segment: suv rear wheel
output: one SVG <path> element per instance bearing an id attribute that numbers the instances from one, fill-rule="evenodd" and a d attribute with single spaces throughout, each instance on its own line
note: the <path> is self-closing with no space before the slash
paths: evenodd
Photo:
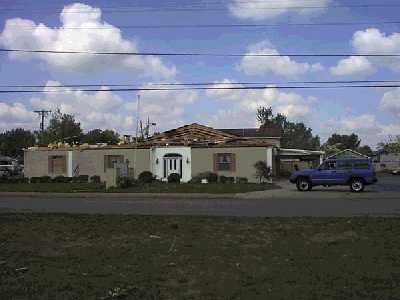
<path id="1" fill-rule="evenodd" d="M 298 190 L 303 192 L 306 191 L 310 191 L 312 188 L 311 182 L 306 178 L 298 178 L 296 184 Z"/>
<path id="2" fill-rule="evenodd" d="M 354 192 L 358 193 L 363 191 L 365 186 L 363 180 L 359 178 L 355 178 L 351 180 L 350 184 L 350 188 L 352 192 Z"/>

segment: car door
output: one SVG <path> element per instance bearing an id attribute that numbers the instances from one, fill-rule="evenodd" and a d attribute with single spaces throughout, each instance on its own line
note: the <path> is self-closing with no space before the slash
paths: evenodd
<path id="1" fill-rule="evenodd" d="M 329 185 L 334 183 L 334 177 L 336 170 L 336 162 L 334 161 L 326 161 L 312 174 L 312 180 L 313 184 L 318 185 Z"/>
<path id="2" fill-rule="evenodd" d="M 351 160 L 340 160 L 336 162 L 338 163 L 337 164 L 335 176 L 335 184 L 346 184 L 348 181 L 352 173 L 353 164 Z"/>

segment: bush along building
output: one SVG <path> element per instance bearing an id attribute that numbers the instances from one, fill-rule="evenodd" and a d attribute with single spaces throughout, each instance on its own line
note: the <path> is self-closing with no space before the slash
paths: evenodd
<path id="1" fill-rule="evenodd" d="M 75 177 L 81 175 L 98 176 L 110 186 L 114 185 L 118 177 L 132 177 L 137 178 L 139 174 L 145 171 L 150 171 L 158 180 L 167 180 L 170 174 L 179 174 L 182 182 L 188 182 L 199 173 L 212 172 L 222 176 L 238 179 L 247 178 L 249 182 L 257 182 L 254 165 L 259 161 L 264 161 L 271 170 L 273 174 L 278 175 L 280 170 L 280 159 L 292 159 L 309 162 L 313 164 L 320 162 L 323 152 L 298 150 L 294 149 L 280 149 L 280 129 L 271 127 L 239 129 L 217 129 L 194 123 L 155 135 L 141 142 L 118 145 L 84 145 L 74 146 L 58 144 L 45 147 L 32 147 L 25 150 L 25 176 L 30 177 L 50 176 L 54 177 L 58 176 Z"/>

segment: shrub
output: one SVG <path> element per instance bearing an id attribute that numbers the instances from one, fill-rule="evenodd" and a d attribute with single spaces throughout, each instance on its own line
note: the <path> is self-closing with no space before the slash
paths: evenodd
<path id="1" fill-rule="evenodd" d="M 192 184 L 197 184 L 201 183 L 201 178 L 197 175 L 193 177 L 192 177 L 190 181 L 188 182 Z"/>
<path id="2" fill-rule="evenodd" d="M 168 183 L 180 183 L 180 175 L 176 173 L 173 173 L 169 175 L 168 178 Z"/>
<path id="3" fill-rule="evenodd" d="M 191 178 L 190 183 L 201 183 L 202 179 L 207 179 L 208 183 L 216 183 L 218 180 L 218 176 L 216 173 L 210 172 L 202 172 Z"/>
<path id="4" fill-rule="evenodd" d="M 234 177 L 220 176 L 219 178 L 219 182 L 224 184 L 227 183 L 234 183 L 235 181 Z"/>
<path id="5" fill-rule="evenodd" d="M 219 182 L 223 184 L 228 183 L 233 183 L 235 182 L 235 178 L 233 177 L 222 176 L 224 175 L 220 176 L 219 177 Z"/>
<path id="6" fill-rule="evenodd" d="M 52 182 L 59 183 L 66 183 L 71 181 L 72 180 L 68 177 L 62 176 L 58 176 L 54 178 L 53 177 Z"/>
<path id="7" fill-rule="evenodd" d="M 254 164 L 254 169 L 255 167 L 256 171 L 255 177 L 259 179 L 260 183 L 265 179 L 269 179 L 271 176 L 271 168 L 268 166 L 267 165 L 265 161 L 259 161 Z"/>
<path id="8" fill-rule="evenodd" d="M 208 179 L 206 180 L 210 183 L 216 183 L 218 180 L 218 175 L 216 173 L 210 172 L 206 172 L 198 174 L 200 175 L 201 179 Z"/>
<path id="9" fill-rule="evenodd" d="M 88 183 L 89 181 L 89 176 L 87 175 L 78 175 L 80 176 L 76 176 L 72 178 L 72 182 L 77 183 Z"/>
<path id="10" fill-rule="evenodd" d="M 140 173 L 138 177 L 138 180 L 142 183 L 151 183 L 154 179 L 154 178 L 153 174 L 149 171 L 145 171 L 141 173 Z"/>
<path id="11" fill-rule="evenodd" d="M 29 178 L 19 177 L 0 177 L 0 183 L 15 184 L 25 183 L 29 183 Z"/>
<path id="12" fill-rule="evenodd" d="M 101 177 L 97 175 L 92 176 L 90 178 L 90 182 L 96 184 L 100 184 L 101 182 Z"/>
<path id="13" fill-rule="evenodd" d="M 39 177 L 31 177 L 30 182 L 33 183 L 51 183 L 52 181 L 51 177 L 49 176 L 43 176 Z"/>
<path id="14" fill-rule="evenodd" d="M 31 177 L 30 179 L 30 183 L 39 183 L 40 182 L 39 178 L 41 177 Z"/>
<path id="15" fill-rule="evenodd" d="M 134 178 L 128 177 L 119 177 L 117 181 L 117 186 L 120 188 L 128 188 L 134 186 L 136 184 L 136 180 L 135 182 Z"/>
<path id="16" fill-rule="evenodd" d="M 236 179 L 236 183 L 243 184 L 249 183 L 248 182 L 248 178 L 244 177 L 237 177 Z"/>

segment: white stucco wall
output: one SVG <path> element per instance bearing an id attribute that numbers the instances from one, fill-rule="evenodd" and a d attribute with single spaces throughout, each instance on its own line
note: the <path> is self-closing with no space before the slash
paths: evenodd
<path id="1" fill-rule="evenodd" d="M 164 155 L 169 154 L 173 154 L 173 153 L 182 155 L 182 177 L 181 182 L 187 182 L 191 180 L 191 163 L 192 165 L 191 148 L 189 147 L 158 147 L 156 148 L 152 148 L 150 152 L 151 167 L 151 171 L 158 179 L 162 179 L 164 176 L 164 169 L 163 171 L 164 166 L 163 159 Z M 158 158 L 158 165 L 156 162 Z"/>

